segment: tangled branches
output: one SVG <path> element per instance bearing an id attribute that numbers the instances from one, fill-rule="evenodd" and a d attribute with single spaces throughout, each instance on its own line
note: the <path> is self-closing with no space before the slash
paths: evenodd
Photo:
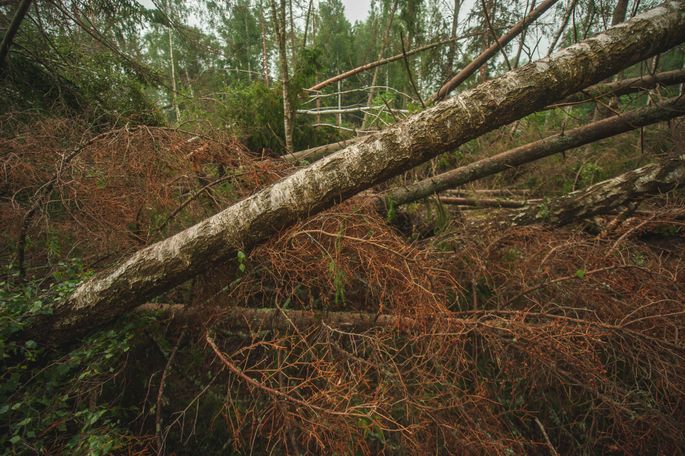
<path id="1" fill-rule="evenodd" d="M 97 134 L 71 119 L 52 119 L 32 121 L 30 131 L 25 127 L 0 140 L 2 171 L 2 222 L 7 228 L 3 245 L 17 244 L 16 260 L 23 268 L 25 249 L 29 247 L 29 263 L 36 264 L 73 255 L 72 248 L 92 264 L 134 250 L 190 225 L 283 175 L 287 167 L 282 163 L 255 160 L 241 145 L 231 139 L 199 136 L 189 132 L 158 127 L 126 127 Z M 7 256 L 15 252 L 2 252 Z"/>
<path id="2" fill-rule="evenodd" d="M 504 232 L 469 232 L 465 225 L 421 245 L 406 243 L 357 200 L 294 227 L 244 260 L 245 270 L 238 282 L 210 294 L 216 300 L 213 317 L 202 306 L 207 359 L 224 390 L 220 413 L 235 450 L 293 453 L 354 452 L 358 454 L 452 452 L 471 454 L 578 453 L 598 450 L 631 454 L 649 452 L 675 453 L 683 446 L 685 348 L 678 336 L 685 326 L 682 240 L 676 236 L 670 249 L 622 238 L 630 224 L 602 240 L 579 231 L 516 227 Z M 332 262 L 344 272 L 344 304 L 336 282 Z"/>

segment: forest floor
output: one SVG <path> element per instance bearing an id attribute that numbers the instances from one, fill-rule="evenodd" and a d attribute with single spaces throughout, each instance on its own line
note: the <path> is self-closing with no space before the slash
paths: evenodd
<path id="1" fill-rule="evenodd" d="M 503 209 L 462 210 L 430 198 L 389 215 L 379 213 L 367 195 L 359 196 L 287 229 L 265 244 L 213 268 L 136 312 L 68 347 L 55 350 L 15 337 L 52 302 L 69 294 L 82 279 L 130 253 L 193 224 L 294 170 L 283 160 L 254 156 L 235 140 L 216 133 L 203 135 L 166 128 L 137 126 L 96 133 L 70 119 L 4 119 L 2 185 L 0 249 L 7 266 L 2 284 L 3 318 L 0 442 L 16 452 L 118 454 L 312 453 L 351 454 L 403 453 L 518 454 L 680 454 L 685 446 L 685 310 L 685 215 L 682 192 L 651 198 L 626 217 L 610 214 L 561 228 L 504 226 L 495 223 Z M 674 123 L 615 138 L 565 156 L 555 156 L 478 182 L 463 190 L 524 190 L 527 198 L 544 198 L 574 190 L 669 154 L 681 146 L 683 124 Z M 530 140 L 550 126 L 521 122 L 494 132 L 432 163 L 432 168 L 449 168 Z M 386 184 L 384 188 L 428 172 L 429 165 Z M 23 277 L 15 263 L 21 249 Z"/>

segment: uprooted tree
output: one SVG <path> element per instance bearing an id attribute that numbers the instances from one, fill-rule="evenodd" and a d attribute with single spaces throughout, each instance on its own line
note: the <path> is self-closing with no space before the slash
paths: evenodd
<path id="1" fill-rule="evenodd" d="M 86 281 L 39 326 L 34 333 L 58 341 L 68 340 L 129 310 L 223 260 L 235 256 L 237 251 L 249 249 L 273 235 L 278 231 L 399 173 L 498 127 L 527 115 L 605 78 L 632 64 L 675 46 L 685 40 L 685 9 L 682 2 L 670 2 L 547 58 L 527 65 L 478 86 L 381 132 L 365 138 L 341 151 L 299 171 L 208 219 L 169 238 L 144 249 L 106 271 Z"/>

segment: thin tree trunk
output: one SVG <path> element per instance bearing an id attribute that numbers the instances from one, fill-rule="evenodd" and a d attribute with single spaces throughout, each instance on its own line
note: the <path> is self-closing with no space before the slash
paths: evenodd
<path id="1" fill-rule="evenodd" d="M 26 16 L 31 5 L 32 0 L 21 0 L 17 8 L 10 24 L 6 31 L 0 44 L 0 70 L 4 67 L 5 61 L 11 47 L 13 41 L 25 16 Z"/>
<path id="2" fill-rule="evenodd" d="M 594 102 L 596 98 L 608 96 L 620 96 L 654 88 L 658 85 L 664 86 L 673 85 L 685 82 L 685 69 L 626 79 L 609 83 L 602 83 L 591 86 L 556 103 L 551 104 L 543 109 L 552 109 L 587 102 Z M 341 149 L 340 144 L 345 144 L 345 148 L 360 138 L 354 138 L 347 141 L 333 143 L 293 153 L 283 158 L 296 161 L 305 160 L 312 162 Z M 312 111 L 297 111 L 306 114 L 320 114 L 320 110 Z M 326 113 L 335 114 L 337 110 L 326 110 Z M 345 112 L 357 112 L 356 107 Z"/>
<path id="3" fill-rule="evenodd" d="M 396 10 L 398 4 L 398 0 L 394 0 L 389 14 L 388 21 L 383 38 L 377 61 L 381 60 L 389 43 L 389 40 Z M 374 99 L 379 66 L 375 66 L 366 105 L 370 107 Z M 362 129 L 366 128 L 369 120 L 368 113 L 365 113 L 362 122 Z M 403 54 L 401 58 L 405 57 Z"/>
<path id="4" fill-rule="evenodd" d="M 173 34 L 171 21 L 172 13 L 170 0 L 167 0 L 167 8 L 169 23 L 167 30 L 168 34 L 169 49 L 169 53 L 171 73 L 172 95 L 172 104 L 175 114 L 175 123 L 180 122 L 180 111 L 177 100 L 177 85 L 176 80 L 175 65 L 173 41 Z"/>
<path id="5" fill-rule="evenodd" d="M 514 61 L 513 66 L 514 68 L 518 68 L 518 67 L 520 63 L 520 59 L 523 49 L 525 45 L 525 41 L 527 36 L 527 27 L 521 34 L 519 45 Z M 537 0 L 532 0 L 531 9 L 534 9 L 536 1 Z"/>
<path id="6" fill-rule="evenodd" d="M 310 0 L 308 6 L 305 23 L 304 35 L 303 37 L 302 48 L 303 52 L 306 49 L 310 19 L 312 13 L 313 1 L 314 0 Z"/>
<path id="7" fill-rule="evenodd" d="M 666 101 L 658 106 L 637 110 L 596 122 L 518 147 L 423 180 L 413 184 L 388 191 L 384 195 L 380 205 L 386 204 L 401 205 L 429 196 L 435 193 L 486 177 L 533 161 L 647 125 L 679 116 L 685 115 L 685 98 L 677 97 Z"/>
<path id="8" fill-rule="evenodd" d="M 574 11 L 578 0 L 572 0 L 569 7 L 565 13 L 564 18 L 560 27 L 554 37 L 548 49 L 547 56 L 551 55 L 554 51 L 559 40 L 563 34 Z"/>
<path id="9" fill-rule="evenodd" d="M 528 15 L 512 27 L 507 33 L 502 36 L 493 44 L 456 75 L 448 81 L 442 86 L 434 97 L 435 101 L 439 101 L 443 99 L 452 91 L 488 61 L 499 50 L 500 46 L 504 47 L 513 39 L 521 33 L 528 25 L 534 21 L 558 1 L 556 0 L 545 0 Z"/>
<path id="10" fill-rule="evenodd" d="M 266 87 L 269 87 L 269 71 L 268 64 L 267 43 L 264 14 L 263 11 L 262 3 L 260 0 L 259 7 L 259 18 L 261 35 L 262 51 L 262 67 L 264 83 Z"/>
<path id="11" fill-rule="evenodd" d="M 543 223 L 548 225 L 559 226 L 597 215 L 603 214 L 653 195 L 657 195 L 685 185 L 685 154 L 677 157 L 631 171 L 614 178 L 596 184 L 589 187 L 543 203 L 527 206 L 509 216 L 510 223 L 516 225 L 526 225 L 538 223 Z"/>
<path id="12" fill-rule="evenodd" d="M 312 162 L 332 153 L 340 150 L 358 141 L 360 138 L 356 137 L 347 140 L 315 147 L 284 156 L 283 158 L 294 163 L 298 163 L 304 160 Z"/>
<path id="13" fill-rule="evenodd" d="M 618 0 L 617 4 L 613 12 L 611 25 L 614 26 L 625 21 L 627 12 L 627 9 L 629 1 L 627 0 Z"/>
<path id="14" fill-rule="evenodd" d="M 596 104 L 594 114 L 594 120 L 597 120 L 608 117 L 618 108 L 619 102 L 618 97 L 614 95 L 611 99 L 608 106 L 600 104 Z M 624 21 L 626 17 L 628 2 L 628 0 L 618 0 L 612 16 L 612 21 L 611 26 L 615 26 Z M 612 78 L 608 78 L 606 82 L 611 82 Z M 615 75 L 613 79 L 617 79 Z M 658 55 L 653 58 L 658 58 Z"/>
<path id="15" fill-rule="evenodd" d="M 522 201 L 506 199 L 486 198 L 470 198 L 462 197 L 442 196 L 438 198 L 441 203 L 451 205 L 466 206 L 488 208 L 519 208 L 524 207 L 529 203 L 526 201 Z"/>
<path id="16" fill-rule="evenodd" d="M 666 86 L 673 85 L 685 82 L 685 69 L 682 69 L 654 74 L 650 74 L 633 78 L 621 80 L 613 82 L 597 84 L 570 96 L 558 103 L 552 104 L 547 108 L 555 108 L 575 104 L 595 101 L 596 98 L 611 96 L 619 96 L 633 93 L 644 90 L 649 90 L 654 88 L 658 85 Z"/>
<path id="17" fill-rule="evenodd" d="M 60 342 L 67 341 L 126 312 L 215 265 L 234 261 L 239 250 L 247 251 L 279 231 L 429 159 L 494 129 L 518 119 L 648 57 L 685 41 L 685 3 L 672 1 L 639 16 L 620 27 L 610 30 L 554 56 L 522 67 L 483 84 L 411 117 L 393 127 L 363 139 L 341 151 L 302 169 L 211 217 L 173 236 L 143 249 L 109 269 L 90 278 L 30 331 L 32 337 Z"/>
<path id="18" fill-rule="evenodd" d="M 385 58 L 365 64 L 337 75 L 326 80 L 318 83 L 306 90 L 310 91 L 317 91 L 340 80 L 346 79 L 363 72 L 403 59 L 404 55 L 400 53 L 391 57 Z M 419 53 L 449 43 L 455 42 L 472 36 L 474 35 L 465 35 L 457 38 L 450 38 L 425 45 L 406 52 L 407 57 Z"/>
<path id="19" fill-rule="evenodd" d="M 448 51 L 446 64 L 443 77 L 447 78 L 450 73 L 451 75 L 454 65 L 454 61 L 456 56 L 457 46 L 457 35 L 459 15 L 462 3 L 463 0 L 454 0 L 452 23 L 451 24 L 451 33 L 450 37 L 452 41 L 451 42 Z"/>
<path id="20" fill-rule="evenodd" d="M 285 153 L 290 155 L 294 150 L 293 138 L 294 126 L 294 112 L 290 98 L 289 87 L 289 77 L 287 47 L 287 21 L 285 0 L 280 0 L 280 9 L 276 5 L 276 0 L 271 0 L 271 4 L 274 26 L 276 32 L 279 49 L 279 59 L 281 75 L 284 115 L 284 131 L 286 148 Z"/>

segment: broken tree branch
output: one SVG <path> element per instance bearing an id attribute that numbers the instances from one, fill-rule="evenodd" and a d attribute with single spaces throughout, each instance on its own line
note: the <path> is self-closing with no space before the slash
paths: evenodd
<path id="1" fill-rule="evenodd" d="M 685 185 L 685 154 L 677 157 L 643 167 L 623 174 L 615 178 L 600 182 L 587 188 L 538 204 L 526 206 L 508 217 L 511 223 L 515 225 L 526 225 L 538 223 L 543 223 L 548 225 L 559 226 L 596 215 L 603 214 L 653 195 L 664 193 Z"/>
<path id="2" fill-rule="evenodd" d="M 355 68 L 318 83 L 306 90 L 311 91 L 317 91 L 327 86 L 355 75 L 375 68 L 380 66 L 406 58 L 404 54 L 398 54 L 393 56 L 377 60 Z M 475 34 L 469 34 L 458 37 L 446 39 L 428 44 L 411 50 L 406 52 L 406 57 L 453 42 L 459 41 L 477 35 Z"/>
<path id="3" fill-rule="evenodd" d="M 494 44 L 484 51 L 450 80 L 443 84 L 434 97 L 434 101 L 441 101 L 452 91 L 463 82 L 491 58 L 500 48 L 505 46 L 525 29 L 528 25 L 534 21 L 558 1 L 556 0 L 546 0 L 537 7 L 529 14 L 511 28 L 507 33 L 496 39 Z"/>
<path id="4" fill-rule="evenodd" d="M 387 200 L 396 205 L 402 205 L 463 184 L 470 182 L 558 153 L 647 125 L 685 115 L 685 97 L 675 97 L 655 106 L 629 112 L 580 127 L 482 159 L 466 165 L 403 187 L 390 190 L 382 195 L 383 200 L 378 203 L 382 206 Z"/>

